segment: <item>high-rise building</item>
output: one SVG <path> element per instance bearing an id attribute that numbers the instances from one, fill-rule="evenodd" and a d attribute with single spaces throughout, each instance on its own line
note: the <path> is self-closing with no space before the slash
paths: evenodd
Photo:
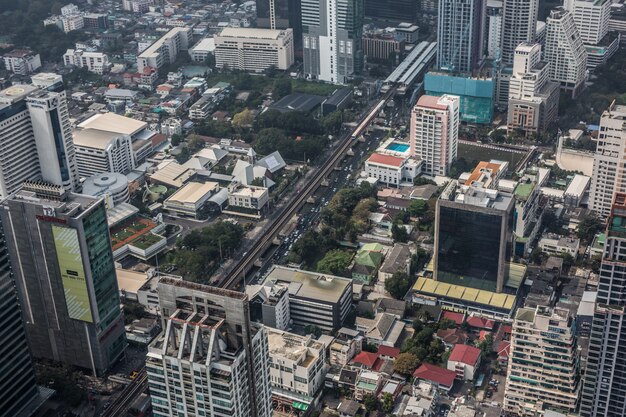
<path id="1" fill-rule="evenodd" d="M 486 11 L 485 34 L 486 49 L 488 58 L 493 59 L 499 57 L 500 53 L 502 32 L 503 10 L 503 0 L 487 0 Z"/>
<path id="2" fill-rule="evenodd" d="M 521 417 L 535 417 L 544 415 L 546 410 L 555 410 L 574 413 L 577 407 L 581 385 L 580 374 L 580 358 L 579 349 L 575 335 L 575 320 L 567 309 L 539 306 L 535 308 L 520 308 L 516 314 L 512 329 L 510 353 L 504 399 L 504 411 Z"/>
<path id="3" fill-rule="evenodd" d="M 615 193 L 626 193 L 626 183 L 625 179 L 626 170 L 625 166 L 626 156 L 626 106 L 613 104 L 603 112 L 600 122 L 600 128 L 596 140 L 596 151 L 594 159 L 593 172 L 590 189 L 589 208 L 604 218 L 609 216 Z"/>
<path id="4" fill-rule="evenodd" d="M 36 385 L 34 369 L 29 351 L 21 313 L 19 306 L 5 241 L 0 228 L 0 330 L 0 343 L 2 347 L 0 355 L 0 367 L 2 371 L 0 379 L 0 417 L 29 416 L 24 412 L 39 402 L 40 396 Z"/>
<path id="5" fill-rule="evenodd" d="M 446 176 L 452 164 L 456 159 L 458 146 L 459 109 L 459 97 L 450 95 L 444 95 L 440 97 L 423 95 L 412 110 L 410 128 L 410 151 L 412 156 L 420 158 L 423 162 L 422 173 L 429 176 Z"/>
<path id="6" fill-rule="evenodd" d="M 609 26 L 609 21 L 611 14 L 611 6 L 612 2 L 609 0 L 565 0 L 563 7 L 572 13 L 573 17 L 581 39 L 584 44 L 593 45 L 598 45 L 607 34 Z"/>
<path id="7" fill-rule="evenodd" d="M 361 43 L 363 27 L 363 0 L 302 0 L 301 6 L 303 33 L 303 49 L 304 71 L 306 78 L 340 84 L 347 83 L 353 76 L 361 71 L 363 66 L 363 53 Z"/>
<path id="8" fill-rule="evenodd" d="M 509 99 L 507 125 L 511 129 L 521 129 L 528 133 L 543 131 L 553 123 L 558 114 L 559 84 L 549 81 L 549 73 L 550 63 L 541 60 L 541 46 L 537 44 L 522 43 L 516 48 L 512 76 L 509 83 Z"/>
<path id="9" fill-rule="evenodd" d="M 587 60 L 587 54 L 581 38 L 578 32 L 572 13 L 560 7 L 551 11 L 550 15 L 546 21 L 546 36 L 543 55 L 544 59 L 550 63 L 550 80 L 560 83 L 561 89 L 571 91 L 572 97 L 576 97 L 584 88 L 585 84 Z"/>
<path id="10" fill-rule="evenodd" d="M 438 66 L 441 70 L 471 74 L 477 69 L 483 57 L 484 43 L 484 31 L 486 4 L 485 0 L 441 0 L 438 7 L 437 58 Z"/>
<path id="11" fill-rule="evenodd" d="M 159 304 L 163 319 L 163 331 L 150 345 L 146 364 L 154 417 L 184 416 L 247 417 L 271 417 L 268 337 L 264 327 L 250 322 L 248 297 L 243 293 L 196 284 L 171 277 L 163 276 L 158 283 Z"/>
<path id="12" fill-rule="evenodd" d="M 511 259 L 513 238 L 512 228 L 514 200 L 513 195 L 490 188 L 485 188 L 479 184 L 460 185 L 457 181 L 451 181 L 436 203 L 434 253 L 433 257 L 434 265 L 433 278 L 437 281 L 494 292 L 503 292 L 508 274 L 507 269 Z"/>
<path id="13" fill-rule="evenodd" d="M 626 357 L 623 353 L 626 349 L 626 259 L 623 255 L 626 251 L 626 194 L 618 193 L 615 197 L 607 227 L 603 258 L 600 269 L 598 292 L 592 324 L 585 375 L 581 398 L 580 415 L 584 417 L 614 417 L 626 415 Z"/>
<path id="14" fill-rule="evenodd" d="M 384 20 L 396 22 L 403 22 L 418 23 L 418 0 L 365 0 L 365 17 L 380 20 Z"/>
<path id="15" fill-rule="evenodd" d="M 62 186 L 67 190 L 76 190 L 80 187 L 75 158 L 65 92 L 42 91 L 31 85 L 16 85 L 0 92 L 0 198 L 4 198 L 18 189 L 24 181 L 43 179 L 48 182 Z"/>
<path id="16" fill-rule="evenodd" d="M 215 48 L 214 53 L 217 68 L 224 68 L 237 69 L 243 71 L 260 73 L 271 67 L 281 70 L 287 70 L 294 63 L 294 41 L 292 29 L 279 30 L 248 28 L 225 28 L 214 37 Z"/>
<path id="17" fill-rule="evenodd" d="M 538 17 L 538 0 L 503 0 L 503 16 L 502 27 L 501 50 L 501 60 L 503 65 L 508 66 L 512 65 L 516 47 L 523 42 L 535 42 L 537 15 Z"/>
<path id="18" fill-rule="evenodd" d="M 61 186 L 38 183 L 25 183 L 23 188 L 3 201 L 0 216 L 4 229 L 22 311 L 26 324 L 26 331 L 31 352 L 35 358 L 44 358 L 91 370 L 101 376 L 122 354 L 126 345 L 123 317 L 119 305 L 119 294 L 108 229 L 104 200 L 66 192 Z"/>
<path id="19" fill-rule="evenodd" d="M 294 45 L 294 52 L 296 57 L 302 58 L 302 18 L 299 0 L 256 0 L 257 20 L 257 25 L 259 28 L 274 29 L 284 29 L 291 28 L 293 31 Z"/>

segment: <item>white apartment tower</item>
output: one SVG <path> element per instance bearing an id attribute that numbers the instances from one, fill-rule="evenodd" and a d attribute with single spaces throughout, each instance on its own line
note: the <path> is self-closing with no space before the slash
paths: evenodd
<path id="1" fill-rule="evenodd" d="M 498 58 L 500 54 L 502 32 L 503 14 L 503 1 L 499 0 L 487 0 L 486 10 L 485 35 L 487 54 L 488 58 L 493 59 Z"/>
<path id="2" fill-rule="evenodd" d="M 512 74 L 509 84 L 509 96 L 507 126 L 511 129 L 522 129 L 527 132 L 537 132 L 545 129 L 553 122 L 558 112 L 559 84 L 549 81 L 549 72 L 550 64 L 541 60 L 541 44 L 522 43 L 516 48 Z"/>
<path id="3" fill-rule="evenodd" d="M 423 95 L 412 110 L 410 128 L 410 148 L 412 156 L 420 158 L 423 162 L 422 173 L 429 176 L 446 176 L 452 164 L 457 158 L 460 97 L 446 94 L 440 97 Z"/>
<path id="4" fill-rule="evenodd" d="M 215 56 L 217 68 L 225 68 L 236 69 L 253 72 L 262 72 L 272 66 L 280 70 L 286 70 L 294 63 L 294 41 L 292 29 L 279 30 L 251 28 L 224 28 L 221 33 L 215 36 Z"/>
<path id="5" fill-rule="evenodd" d="M 0 92 L 0 197 L 4 198 L 18 190 L 26 180 L 44 180 L 55 185 L 63 186 L 67 190 L 75 191 L 80 189 L 65 93 L 45 91 L 30 85 L 16 85 Z"/>
<path id="6" fill-rule="evenodd" d="M 589 45 L 598 45 L 607 34 L 609 27 L 609 21 L 611 14 L 611 6 L 612 2 L 609 0 L 564 0 L 564 8 L 571 12 L 580 36 L 584 44 Z"/>
<path id="7" fill-rule="evenodd" d="M 590 189 L 589 208 L 593 210 L 599 215 L 605 218 L 609 216 L 615 194 L 626 192 L 625 174 L 626 170 L 626 157 L 625 153 L 626 141 L 626 106 L 613 104 L 601 115 L 600 128 L 596 142 L 596 153 L 594 159 L 593 172 Z"/>
<path id="8" fill-rule="evenodd" d="M 270 417 L 272 413 L 270 397 L 268 339 L 265 327 L 250 323 L 248 297 L 242 293 L 191 283 L 177 278 L 162 276 L 158 285 L 159 303 L 163 319 L 163 332 L 150 344 L 146 364 L 154 417 L 182 417 L 201 416 L 224 417 Z"/>
<path id="9" fill-rule="evenodd" d="M 535 308 L 522 308 L 518 310 L 513 325 L 511 340 L 511 349 L 504 398 L 504 411 L 522 417 L 533 417 L 542 416 L 546 410 L 552 409 L 572 413 L 576 411 L 580 390 L 580 357 L 575 332 L 575 321 L 567 309 L 539 306 Z"/>
<path id="10" fill-rule="evenodd" d="M 587 54 L 582 40 L 578 32 L 572 13 L 561 7 L 552 10 L 546 21 L 546 37 L 544 47 L 544 59 L 550 63 L 550 79 L 560 83 L 561 89 L 571 91 L 573 99 L 584 89 L 587 63 Z"/>
<path id="11" fill-rule="evenodd" d="M 538 0 L 503 0 L 503 14 L 502 27 L 501 50 L 502 65 L 509 66 L 513 64 L 515 50 L 520 43 L 527 42 L 535 42 L 537 15 L 538 17 Z"/>

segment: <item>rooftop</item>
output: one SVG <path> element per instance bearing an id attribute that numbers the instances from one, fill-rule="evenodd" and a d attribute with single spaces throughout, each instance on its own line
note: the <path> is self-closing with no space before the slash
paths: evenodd
<path id="1" fill-rule="evenodd" d="M 399 157 L 392 156 L 379 153 L 374 153 L 368 158 L 367 162 L 372 163 L 396 167 L 400 167 L 404 164 L 404 159 Z"/>
<path id="2" fill-rule="evenodd" d="M 167 200 L 171 202 L 177 202 L 183 204 L 193 204 L 197 202 L 207 195 L 212 193 L 219 187 L 219 183 L 213 182 L 200 183 L 194 182 L 189 182 L 178 190 L 171 196 Z"/>
<path id="3" fill-rule="evenodd" d="M 146 273 L 129 270 L 125 269 L 117 268 L 116 273 L 119 290 L 133 294 L 136 294 L 137 292 L 149 279 Z"/>
<path id="4" fill-rule="evenodd" d="M 414 377 L 420 379 L 433 382 L 446 387 L 452 387 L 456 377 L 456 372 L 434 365 L 427 363 L 423 363 L 413 374 Z"/>
<path id="5" fill-rule="evenodd" d="M 275 40 L 280 38 L 284 36 L 288 32 L 285 30 L 278 30 L 257 28 L 225 27 L 218 36 L 222 37 L 243 38 L 265 39 L 270 40 Z"/>
<path id="6" fill-rule="evenodd" d="M 278 111 L 282 113 L 293 111 L 299 111 L 307 113 L 311 111 L 318 106 L 324 101 L 324 97 L 316 95 L 300 93 L 292 93 L 282 98 L 271 105 L 270 108 Z"/>
<path id="7" fill-rule="evenodd" d="M 331 303 L 335 303 L 339 302 L 346 289 L 352 285 L 352 280 L 325 274 L 321 274 L 297 269 L 280 266 L 274 266 L 265 279 L 264 284 L 273 283 L 287 285 L 291 296 L 312 299 L 319 301 Z"/>
<path id="8" fill-rule="evenodd" d="M 147 127 L 147 123 L 142 121 L 119 115 L 111 112 L 101 114 L 97 114 L 79 124 L 78 127 L 84 129 L 96 129 L 101 131 L 110 132 L 132 136 L 139 132 Z"/>
<path id="9" fill-rule="evenodd" d="M 454 346 L 448 360 L 462 363 L 473 366 L 477 363 L 480 357 L 481 350 L 475 347 L 461 344 L 458 344 Z"/>
<path id="10" fill-rule="evenodd" d="M 456 285 L 435 281 L 434 279 L 423 277 L 419 277 L 412 290 L 438 297 L 447 297 L 462 301 L 475 303 L 501 309 L 505 309 L 509 311 L 515 306 L 515 295 L 494 292 Z"/>
<path id="11" fill-rule="evenodd" d="M 416 107 L 420 107 L 424 108 L 440 110 L 447 110 L 448 106 L 440 101 L 440 97 L 436 96 L 422 95 L 417 102 Z"/>
<path id="12" fill-rule="evenodd" d="M 106 150 L 115 139 L 124 135 L 116 132 L 94 129 L 88 128 L 86 129 L 75 130 L 73 133 L 73 141 L 76 146 L 102 150 Z"/>
<path id="13" fill-rule="evenodd" d="M 274 329 L 267 327 L 269 351 L 270 355 L 277 356 L 296 362 L 300 365 L 307 368 L 314 364 L 317 357 L 312 353 L 323 351 L 324 345 L 318 341 L 312 340 L 310 336 L 300 336 L 295 334 Z"/>

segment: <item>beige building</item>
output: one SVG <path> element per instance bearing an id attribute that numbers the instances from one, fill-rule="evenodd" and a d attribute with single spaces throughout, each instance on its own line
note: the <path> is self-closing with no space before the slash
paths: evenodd
<path id="1" fill-rule="evenodd" d="M 164 201 L 164 208 L 169 211 L 182 216 L 198 217 L 200 211 L 204 206 L 210 197 L 218 191 L 219 187 L 218 183 L 212 182 L 201 183 L 193 182 L 189 182 Z"/>
<path id="2" fill-rule="evenodd" d="M 513 324 L 510 356 L 504 401 L 504 412 L 526 417 L 542 416 L 546 410 L 558 410 L 566 412 L 574 412 L 577 407 L 580 390 L 580 360 L 575 332 L 575 321 L 567 309 L 539 306 L 535 308 L 523 308 L 518 311 Z"/>
<path id="3" fill-rule="evenodd" d="M 263 209 L 264 206 L 268 203 L 269 199 L 268 189 L 264 187 L 251 186 L 247 186 L 240 184 L 233 184 L 229 186 L 228 197 L 229 206 L 252 210 L 257 212 Z"/>
<path id="4" fill-rule="evenodd" d="M 280 405 L 290 407 L 297 402 L 309 405 L 314 402 L 323 385 L 326 371 L 326 357 L 324 344 L 315 340 L 310 336 L 300 336 L 295 334 L 266 327 L 268 336 L 269 356 L 269 372 L 272 391 L 272 400 Z"/>
<path id="5" fill-rule="evenodd" d="M 294 63 L 294 42 L 292 29 L 277 30 L 269 29 L 235 28 L 224 28 L 220 34 L 215 36 L 215 50 L 216 68 L 227 68 L 253 72 L 262 72 L 272 66 L 280 70 L 286 70 Z"/>

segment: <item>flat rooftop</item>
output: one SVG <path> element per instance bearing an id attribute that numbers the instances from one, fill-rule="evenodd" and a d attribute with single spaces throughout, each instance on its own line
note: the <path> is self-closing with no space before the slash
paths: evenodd
<path id="1" fill-rule="evenodd" d="M 287 285 L 290 295 L 297 297 L 312 299 L 329 303 L 338 303 L 347 287 L 352 284 L 352 280 L 325 274 L 321 274 L 313 272 L 279 266 L 274 266 L 264 281 L 264 285 L 273 283 Z"/>
<path id="2" fill-rule="evenodd" d="M 91 148 L 102 150 L 106 150 L 111 142 L 115 140 L 116 138 L 126 136 L 116 132 L 87 128 L 89 129 L 85 129 L 75 130 L 73 133 L 73 141 L 76 146 Z"/>
<path id="3" fill-rule="evenodd" d="M 516 296 L 511 294 L 499 293 L 468 287 L 441 282 L 425 277 L 419 277 L 413 287 L 413 291 L 437 297 L 448 297 L 462 302 L 466 302 L 488 306 L 493 308 L 504 309 L 509 311 L 514 308 Z"/>
<path id="4" fill-rule="evenodd" d="M 223 37 L 242 38 L 259 39 L 274 40 L 278 39 L 286 34 L 286 30 L 278 30 L 258 28 L 242 28 L 238 27 L 236 28 L 229 27 L 225 27 L 218 36 Z"/>
<path id="5" fill-rule="evenodd" d="M 97 114 L 79 124 L 78 127 L 84 129 L 94 129 L 132 136 L 144 129 L 148 126 L 146 122 L 115 114 L 115 113 L 108 112 L 101 114 Z"/>
<path id="6" fill-rule="evenodd" d="M 118 268 L 116 268 L 116 273 L 118 285 L 120 291 L 125 291 L 129 293 L 136 294 L 137 292 L 149 279 L 146 273 L 129 270 Z"/>
<path id="7" fill-rule="evenodd" d="M 178 190 L 178 191 L 168 198 L 167 201 L 178 202 L 184 204 L 194 204 L 209 194 L 213 193 L 219 187 L 219 183 L 213 182 L 200 183 L 194 182 L 189 182 Z"/>

